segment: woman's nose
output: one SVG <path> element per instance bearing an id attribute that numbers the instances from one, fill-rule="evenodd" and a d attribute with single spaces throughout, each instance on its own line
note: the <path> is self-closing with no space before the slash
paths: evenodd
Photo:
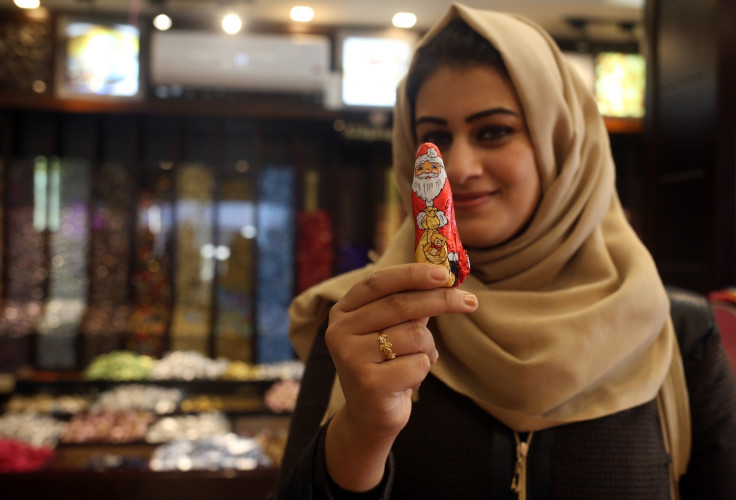
<path id="1" fill-rule="evenodd" d="M 443 154 L 446 169 L 451 185 L 458 185 L 463 184 L 481 175 L 482 173 L 482 165 L 470 144 L 462 141 L 454 141 L 452 146 L 447 154 Z"/>

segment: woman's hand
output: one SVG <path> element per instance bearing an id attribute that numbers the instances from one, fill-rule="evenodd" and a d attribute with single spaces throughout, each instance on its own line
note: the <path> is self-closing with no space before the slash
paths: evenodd
<path id="1" fill-rule="evenodd" d="M 408 421 L 411 410 L 411 392 L 421 384 L 438 357 L 433 338 L 427 327 L 429 317 L 445 313 L 467 313 L 477 309 L 477 297 L 456 288 L 443 288 L 449 277 L 447 269 L 429 264 L 405 264 L 376 271 L 354 285 L 332 308 L 325 338 L 339 376 L 346 403 L 330 422 L 326 438 L 326 455 L 328 471 L 335 482 L 345 489 L 363 491 L 374 487 L 382 478 L 386 459 L 396 437 Z M 390 359 L 379 347 L 379 337 L 383 333 L 396 357 Z"/>

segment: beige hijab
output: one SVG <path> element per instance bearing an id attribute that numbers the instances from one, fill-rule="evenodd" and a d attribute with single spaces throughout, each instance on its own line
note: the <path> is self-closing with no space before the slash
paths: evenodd
<path id="1" fill-rule="evenodd" d="M 461 17 L 500 51 L 522 104 L 540 170 L 542 195 L 538 209 L 526 231 L 511 241 L 493 249 L 470 249 L 471 275 L 461 287 L 478 295 L 479 307 L 474 314 L 437 316 L 433 332 L 441 356 L 431 372 L 451 388 L 473 399 L 478 405 L 515 430 L 531 431 L 612 414 L 654 399 L 672 359 L 674 337 L 667 296 L 652 258 L 626 221 L 615 190 L 613 163 L 606 129 L 591 94 L 546 33 L 534 23 L 517 16 L 473 9 L 455 3 L 444 17 L 418 44 L 424 45 L 452 18 Z M 298 355 L 305 360 L 313 340 L 332 303 L 370 270 L 413 260 L 413 225 L 406 219 L 385 252 L 376 263 L 325 282 L 297 297 L 290 310 L 291 336 Z M 394 120 L 394 170 L 407 212 L 411 214 L 410 201 L 412 167 L 416 147 L 403 83 L 399 88 Z M 337 383 L 333 391 L 330 413 L 344 401 Z"/>

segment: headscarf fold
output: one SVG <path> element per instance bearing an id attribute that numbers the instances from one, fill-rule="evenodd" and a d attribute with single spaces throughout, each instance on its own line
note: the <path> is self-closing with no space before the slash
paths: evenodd
<path id="1" fill-rule="evenodd" d="M 432 329 L 440 357 L 430 371 L 448 386 L 466 396 L 514 430 L 529 431 L 610 415 L 654 399 L 672 360 L 674 336 L 667 295 L 652 258 L 626 220 L 615 189 L 615 169 L 605 126 L 591 93 L 547 33 L 536 24 L 517 15 L 478 10 L 454 3 L 442 20 L 419 41 L 418 48 L 430 41 L 450 20 L 460 17 L 499 51 L 521 103 L 538 164 L 542 194 L 536 213 L 523 233 L 495 248 L 469 250 L 471 274 L 461 287 L 476 294 L 480 305 L 474 313 L 441 315 L 433 319 Z M 329 307 L 370 270 L 413 261 L 413 221 L 406 219 L 383 254 L 374 264 L 319 284 L 296 298 L 290 309 L 292 341 L 300 358 L 306 360 L 311 343 L 327 315 Z M 394 119 L 393 168 L 407 213 L 411 214 L 411 185 L 415 143 L 404 81 L 398 88 Z M 335 411 L 344 400 L 337 382 L 328 413 Z"/>

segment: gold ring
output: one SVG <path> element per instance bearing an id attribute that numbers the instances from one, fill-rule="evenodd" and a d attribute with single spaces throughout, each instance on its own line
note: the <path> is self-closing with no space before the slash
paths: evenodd
<path id="1" fill-rule="evenodd" d="M 387 360 L 395 359 L 396 355 L 392 350 L 392 343 L 387 340 L 387 335 L 381 331 L 378 336 L 379 350 L 384 353 L 386 361 Z"/>

